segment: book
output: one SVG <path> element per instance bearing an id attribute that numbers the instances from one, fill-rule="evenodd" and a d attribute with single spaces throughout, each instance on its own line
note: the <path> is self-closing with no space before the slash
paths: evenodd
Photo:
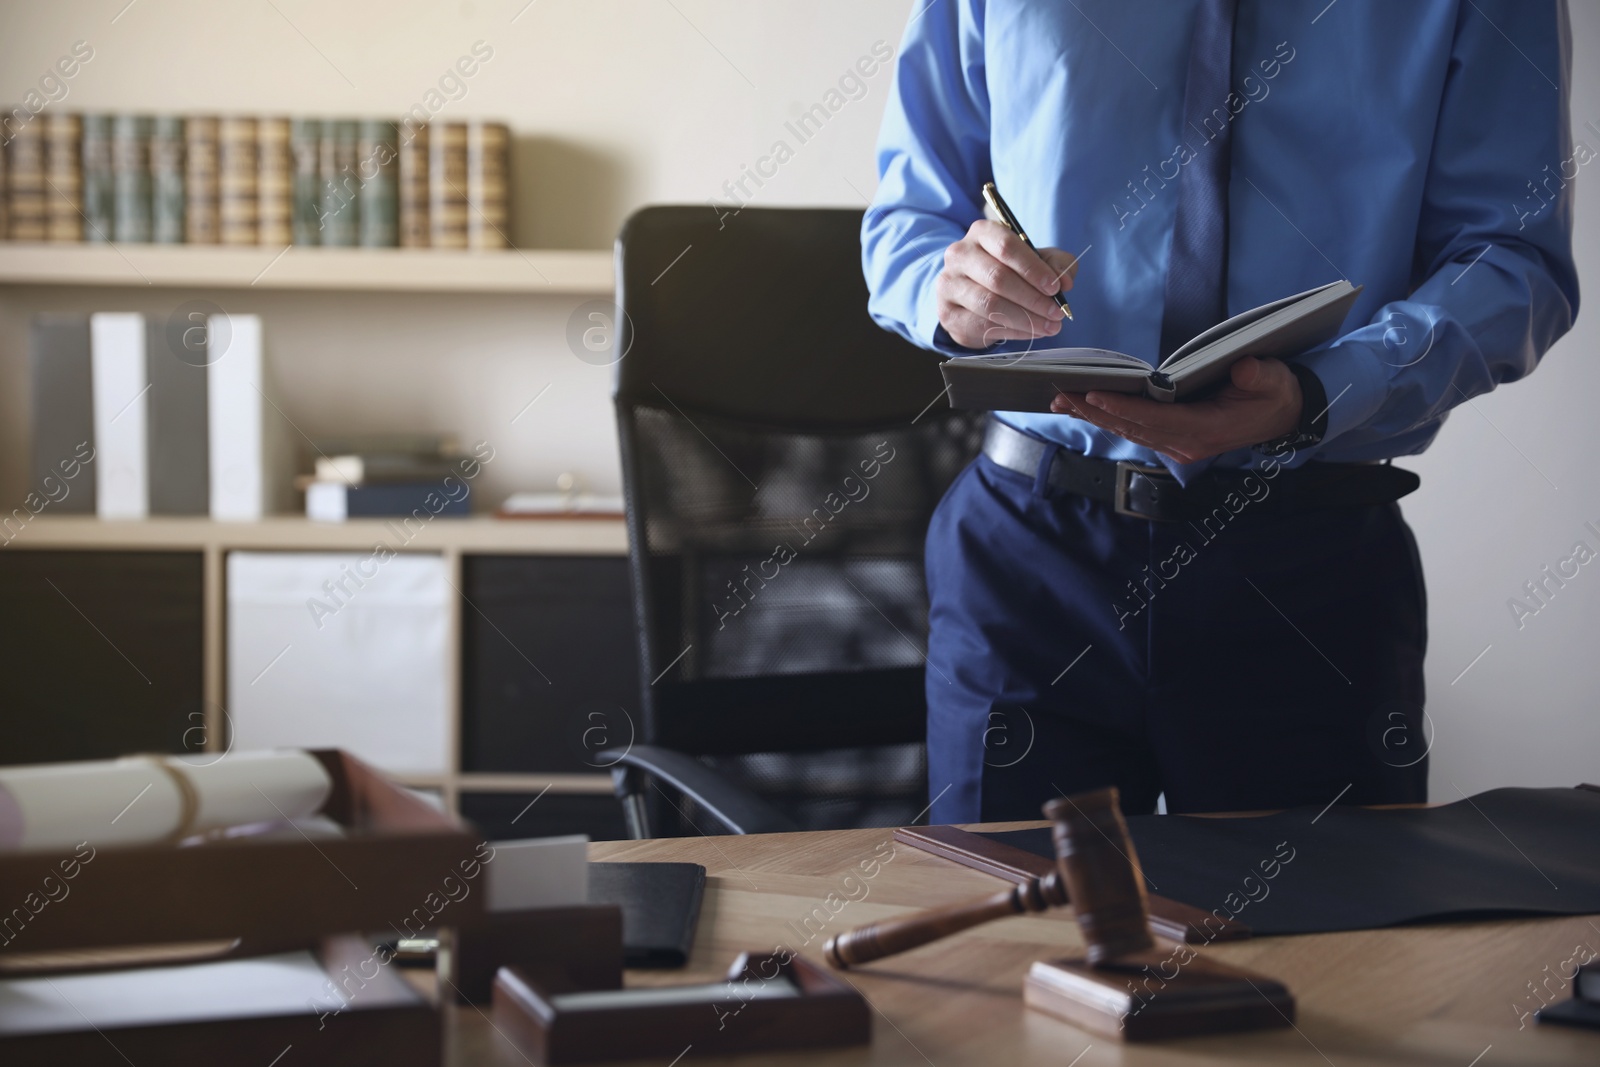
<path id="1" fill-rule="evenodd" d="M 187 219 L 185 156 L 186 142 L 185 119 L 173 116 L 159 116 L 153 119 L 149 151 L 151 177 L 152 239 L 156 244 L 184 244 Z"/>
<path id="2" fill-rule="evenodd" d="M 203 515 L 209 514 L 209 464 L 207 430 L 207 368 L 182 347 L 182 334 L 188 324 L 169 325 L 156 315 L 146 319 L 146 361 L 149 381 L 147 451 L 149 470 L 149 509 L 152 514 Z M 168 335 L 174 328 L 180 335 L 174 339 Z"/>
<path id="3" fill-rule="evenodd" d="M 101 519 L 142 519 L 148 516 L 147 394 L 149 385 L 145 346 L 146 336 L 143 316 L 137 313 L 96 313 L 90 317 L 94 439 L 99 475 L 97 480 L 96 513 Z"/>
<path id="4" fill-rule="evenodd" d="M 417 248 L 428 247 L 430 234 L 428 211 L 429 183 L 429 129 L 427 125 L 418 125 L 408 119 L 402 126 L 398 146 L 398 238 L 400 247 Z"/>
<path id="5" fill-rule="evenodd" d="M 124 114 L 113 117 L 112 162 L 114 190 L 113 237 L 118 242 L 149 242 L 152 236 L 151 197 L 151 179 L 149 163 L 150 117 Z"/>
<path id="6" fill-rule="evenodd" d="M 0 142 L 0 240 L 7 239 L 9 231 L 9 213 L 7 192 L 6 161 L 6 153 L 4 144 Z"/>
<path id="7" fill-rule="evenodd" d="M 320 244 L 319 194 L 320 190 L 318 163 L 322 123 L 316 119 L 296 119 L 291 121 L 290 140 L 293 169 L 291 185 L 291 237 L 293 245 L 314 246 Z"/>
<path id="8" fill-rule="evenodd" d="M 428 206 L 430 246 L 437 248 L 464 249 L 468 247 L 467 154 L 467 126 L 463 123 L 435 123 L 429 127 L 429 199 Z"/>
<path id="9" fill-rule="evenodd" d="M 281 247 L 292 243 L 292 190 L 293 172 L 290 123 L 288 119 L 272 117 L 258 120 L 258 240 L 260 244 Z"/>
<path id="10" fill-rule="evenodd" d="M 5 143 L 7 179 L 5 192 L 8 203 L 8 235 L 11 240 L 30 241 L 44 241 L 47 234 L 46 214 L 44 142 L 40 122 L 30 121 L 11 130 L 9 142 Z"/>
<path id="11" fill-rule="evenodd" d="M 1185 400 L 1227 377 L 1229 367 L 1241 357 L 1284 358 L 1295 356 L 1334 338 L 1362 288 L 1341 280 L 1262 305 L 1232 317 L 1183 344 L 1156 367 L 1137 357 L 1101 349 L 1063 348 L 957 357 L 940 364 L 952 407 L 983 410 L 1048 412 L 1056 395 L 1097 390 L 1144 395 L 1164 403 Z"/>
<path id="12" fill-rule="evenodd" d="M 620 495 L 556 492 L 518 492 L 509 495 L 495 512 L 497 518 L 600 517 L 614 517 L 624 515 L 625 499 Z"/>
<path id="13" fill-rule="evenodd" d="M 93 514 L 95 509 L 97 465 L 94 461 L 94 425 L 89 318 L 81 314 L 40 314 L 32 319 L 29 342 L 32 386 L 32 493 L 46 501 L 52 514 Z"/>
<path id="14" fill-rule="evenodd" d="M 398 169 L 396 124 L 388 121 L 367 120 L 360 123 L 358 152 L 359 206 L 359 244 L 364 247 L 395 247 L 398 243 Z"/>
<path id="15" fill-rule="evenodd" d="M 82 183 L 83 179 L 81 160 L 82 134 L 81 117 L 76 114 L 51 111 L 41 116 L 44 128 L 47 240 L 54 242 L 78 242 L 83 240 Z"/>
<path id="16" fill-rule="evenodd" d="M 416 483 L 427 482 L 437 483 L 449 476 L 461 477 L 461 457 L 404 453 L 360 453 L 318 457 L 315 462 L 315 480 L 353 485 L 408 482 Z"/>
<path id="17" fill-rule="evenodd" d="M 255 521 L 286 509 L 293 486 L 288 464 L 292 458 L 284 417 L 270 398 L 271 390 L 267 380 L 261 318 L 252 314 L 221 314 L 208 317 L 207 342 L 211 350 L 220 353 L 207 367 L 207 417 L 209 456 L 209 501 L 211 518 L 226 521 Z"/>
<path id="18" fill-rule="evenodd" d="M 468 247 L 474 249 L 502 249 L 508 247 L 507 173 L 510 130 L 501 123 L 473 122 L 467 127 L 467 229 Z"/>
<path id="19" fill-rule="evenodd" d="M 319 155 L 319 201 L 321 245 L 348 247 L 357 245 L 359 236 L 358 163 L 359 123 L 353 120 L 326 120 L 322 122 Z"/>
<path id="20" fill-rule="evenodd" d="M 84 237 L 87 242 L 104 243 L 113 240 L 115 229 L 115 180 L 112 159 L 113 120 L 108 114 L 86 114 L 81 117 L 82 141 L 81 145 L 82 203 L 84 214 Z"/>
<path id="21" fill-rule="evenodd" d="M 363 485 L 351 485 L 341 481 L 313 481 L 306 490 L 306 515 L 311 521 L 340 522 L 359 517 L 446 516 L 465 516 L 470 514 L 470 483 L 462 479 L 459 487 L 448 487 L 441 480 Z"/>
<path id="22" fill-rule="evenodd" d="M 220 240 L 220 166 L 219 121 L 215 116 L 190 116 L 185 122 L 185 240 L 192 244 L 217 244 Z"/>
<path id="23" fill-rule="evenodd" d="M 256 119 L 229 117 L 220 120 L 218 126 L 219 162 L 219 192 L 220 240 L 223 245 L 254 245 L 258 243 L 258 152 Z"/>

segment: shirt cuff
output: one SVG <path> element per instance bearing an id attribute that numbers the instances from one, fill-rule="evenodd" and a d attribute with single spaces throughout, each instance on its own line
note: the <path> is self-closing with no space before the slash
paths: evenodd
<path id="1" fill-rule="evenodd" d="M 971 349 L 956 343 L 941 324 L 936 323 L 931 347 L 935 350 L 948 355 L 955 356 L 974 355 L 992 351 L 998 346 L 992 345 L 984 349 Z"/>
<path id="2" fill-rule="evenodd" d="M 1387 394 L 1387 382 L 1378 355 L 1362 342 L 1347 341 L 1328 348 L 1301 356 L 1294 361 L 1312 371 L 1322 383 L 1327 396 L 1327 427 L 1322 439 L 1324 445 L 1367 423 L 1380 409 Z"/>

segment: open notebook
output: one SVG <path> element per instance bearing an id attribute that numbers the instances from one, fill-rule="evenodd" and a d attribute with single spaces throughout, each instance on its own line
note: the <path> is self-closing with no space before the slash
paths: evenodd
<path id="1" fill-rule="evenodd" d="M 1362 287 L 1340 280 L 1251 309 L 1216 325 L 1176 349 L 1157 368 L 1131 355 L 1095 348 L 1062 348 L 958 357 L 940 364 L 953 408 L 1047 412 L 1057 394 L 1101 390 L 1146 395 L 1161 402 L 1181 401 L 1226 377 L 1230 366 L 1243 356 L 1286 359 L 1334 339 Z"/>

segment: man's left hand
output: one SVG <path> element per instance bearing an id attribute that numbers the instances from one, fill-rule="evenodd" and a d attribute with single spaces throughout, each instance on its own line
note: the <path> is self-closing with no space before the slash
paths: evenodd
<path id="1" fill-rule="evenodd" d="M 1297 378 L 1281 360 L 1244 357 L 1231 365 L 1231 383 L 1204 400 L 1180 403 L 1162 403 L 1143 397 L 1104 391 L 1058 395 L 1051 405 L 1053 413 L 1073 415 L 1117 435 L 1187 464 L 1276 438 L 1292 431 L 1299 423 L 1303 399 Z"/>

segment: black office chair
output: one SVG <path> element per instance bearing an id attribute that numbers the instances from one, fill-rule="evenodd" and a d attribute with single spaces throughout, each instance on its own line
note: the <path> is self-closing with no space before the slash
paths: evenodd
<path id="1" fill-rule="evenodd" d="M 627 220 L 617 244 L 618 350 L 615 386 L 643 684 L 641 744 L 608 750 L 617 789 L 634 836 L 899 825 L 913 821 L 926 806 L 924 663 L 927 625 L 922 543 L 932 509 L 981 444 L 981 417 L 948 409 L 936 357 L 879 328 L 867 315 L 856 209 L 748 209 L 726 217 L 708 207 L 646 207 Z"/>

